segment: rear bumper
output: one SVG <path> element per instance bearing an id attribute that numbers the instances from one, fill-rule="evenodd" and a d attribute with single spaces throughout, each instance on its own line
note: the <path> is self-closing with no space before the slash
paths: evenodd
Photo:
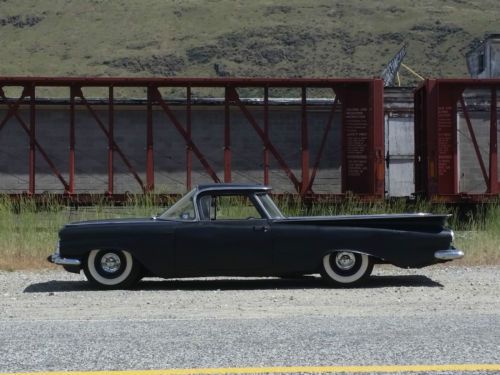
<path id="1" fill-rule="evenodd" d="M 464 256 L 464 252 L 458 249 L 452 248 L 451 249 L 443 250 L 439 250 L 434 253 L 434 257 L 437 259 L 442 260 L 453 260 L 462 258 Z"/>
<path id="2" fill-rule="evenodd" d="M 46 259 L 50 262 L 54 264 L 66 266 L 81 266 L 81 262 L 79 259 L 67 258 L 62 258 L 59 254 L 55 253 L 51 255 Z"/>

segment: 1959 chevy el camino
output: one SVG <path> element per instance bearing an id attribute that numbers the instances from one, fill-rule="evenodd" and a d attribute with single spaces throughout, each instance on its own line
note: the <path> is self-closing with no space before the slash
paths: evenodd
<path id="1" fill-rule="evenodd" d="M 68 271 L 79 273 L 82 269 L 90 282 L 100 287 L 109 289 L 131 287 L 144 276 L 154 276 L 166 278 L 210 276 L 292 276 L 320 273 L 325 281 L 332 285 L 353 285 L 368 277 L 376 263 L 387 263 L 406 268 L 418 268 L 463 257 L 463 252 L 451 246 L 454 236 L 453 231 L 445 227 L 446 215 L 420 214 L 372 215 L 310 217 L 285 217 L 270 198 L 270 187 L 255 185 L 213 184 L 196 187 L 158 217 L 138 219 L 120 219 L 71 223 L 60 231 L 58 249 L 47 259 L 53 263 L 61 265 Z"/>

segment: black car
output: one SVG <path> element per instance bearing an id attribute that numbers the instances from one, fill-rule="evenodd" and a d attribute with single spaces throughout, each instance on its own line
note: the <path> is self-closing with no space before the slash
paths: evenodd
<path id="1" fill-rule="evenodd" d="M 387 263 L 406 268 L 418 268 L 463 257 L 463 252 L 452 247 L 453 231 L 444 226 L 448 215 L 421 214 L 362 215 L 311 217 L 284 217 L 269 195 L 270 187 L 255 185 L 213 184 L 199 186 L 187 194 L 160 216 L 151 218 L 89 221 L 67 224 L 59 233 L 60 240 L 56 252 L 49 257 L 50 262 L 62 265 L 67 271 L 79 273 L 82 269 L 90 282 L 102 288 L 124 288 L 134 286 L 144 275 L 168 278 L 209 276 L 291 276 L 320 273 L 326 282 L 333 285 L 349 285 L 357 283 L 369 276 L 375 263 Z"/>

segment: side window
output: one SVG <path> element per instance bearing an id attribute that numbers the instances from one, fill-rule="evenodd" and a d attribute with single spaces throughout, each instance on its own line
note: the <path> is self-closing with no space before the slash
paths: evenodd
<path id="1" fill-rule="evenodd" d="M 204 220 L 234 220 L 257 219 L 263 218 L 262 216 L 256 208 L 254 204 L 248 196 L 242 195 L 208 195 L 200 198 L 200 207 L 201 215 Z"/>
<path id="2" fill-rule="evenodd" d="M 213 220 L 215 216 L 215 198 L 210 195 L 204 195 L 199 199 L 200 211 L 200 215 L 202 220 Z"/>

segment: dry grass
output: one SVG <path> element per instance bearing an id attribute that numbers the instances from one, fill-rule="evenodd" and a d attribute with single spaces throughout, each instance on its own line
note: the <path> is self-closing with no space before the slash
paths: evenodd
<path id="1" fill-rule="evenodd" d="M 52 266 L 44 259 L 53 251 L 57 241 L 58 231 L 64 224 L 73 221 L 119 217 L 133 217 L 150 216 L 164 209 L 155 205 L 153 200 L 147 198 L 142 201 L 131 202 L 124 207 L 117 208 L 101 204 L 76 210 L 51 201 L 43 207 L 37 207 L 29 198 L 14 205 L 7 197 L 0 197 L 0 270 L 7 270 L 47 268 Z M 490 206 L 486 212 L 478 212 L 466 216 L 459 221 L 456 214 L 449 224 L 456 232 L 456 246 L 466 252 L 466 258 L 454 264 L 471 265 L 500 264 L 500 204 Z M 450 212 L 448 208 L 419 203 L 409 208 L 402 202 L 384 202 L 368 204 L 362 204 L 353 200 L 339 206 L 323 204 L 315 205 L 307 209 L 296 201 L 280 203 L 285 213 L 290 216 L 307 215 L 324 215 L 378 213 L 392 213 L 413 211 L 424 212 Z"/>
<path id="2" fill-rule="evenodd" d="M 490 208 L 484 216 L 484 220 L 469 218 L 468 222 L 462 225 L 462 231 L 457 231 L 456 247 L 463 249 L 467 255 L 457 264 L 477 265 L 500 264 L 500 204 Z"/>

